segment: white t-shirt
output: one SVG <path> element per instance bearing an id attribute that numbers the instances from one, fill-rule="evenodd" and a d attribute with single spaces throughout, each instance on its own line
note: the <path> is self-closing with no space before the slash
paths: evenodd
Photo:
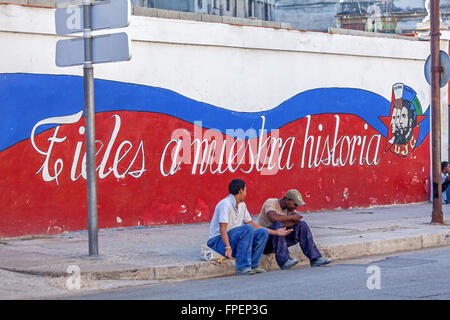
<path id="1" fill-rule="evenodd" d="M 237 210 L 236 207 L 236 200 L 234 196 L 230 194 L 230 195 L 223 199 L 216 205 L 213 217 L 210 224 L 210 232 L 209 237 L 210 239 L 220 234 L 220 223 L 227 223 L 227 232 L 252 220 L 250 215 L 244 202 L 239 203 Z"/>

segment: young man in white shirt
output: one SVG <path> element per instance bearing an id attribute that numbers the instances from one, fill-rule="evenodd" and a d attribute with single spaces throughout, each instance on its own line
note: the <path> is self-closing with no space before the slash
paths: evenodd
<path id="1" fill-rule="evenodd" d="M 253 222 L 244 202 L 247 193 L 247 189 L 244 181 L 240 179 L 233 179 L 229 185 L 229 195 L 217 204 L 210 226 L 210 238 L 207 244 L 210 248 L 230 259 L 233 257 L 236 258 L 236 273 L 239 275 L 250 275 L 265 272 L 259 265 L 269 234 L 280 235 L 280 236 L 289 234 L 292 230 L 288 230 L 284 227 L 276 230 L 271 230 L 257 225 Z"/>

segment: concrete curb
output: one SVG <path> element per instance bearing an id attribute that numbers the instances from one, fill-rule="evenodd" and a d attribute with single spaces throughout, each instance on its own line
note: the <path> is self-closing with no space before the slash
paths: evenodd
<path id="1" fill-rule="evenodd" d="M 366 242 L 341 245 L 322 248 L 323 255 L 334 260 L 338 260 L 356 258 L 367 256 L 387 254 L 431 248 L 450 245 L 450 231 L 418 235 L 407 237 L 401 237 L 382 240 L 377 240 Z"/>
<path id="2" fill-rule="evenodd" d="M 235 275 L 235 263 L 231 260 L 227 260 L 222 263 L 214 262 L 196 262 L 180 265 L 173 265 L 124 270 L 81 272 L 81 279 L 85 281 L 108 280 L 166 280 L 168 281 L 195 280 L 222 276 Z M 368 241 L 355 241 L 352 243 L 319 247 L 324 257 L 330 258 L 335 262 L 346 259 L 359 258 L 376 255 L 380 255 L 446 246 L 450 246 L 450 230 L 417 235 L 394 237 L 389 239 Z M 59 271 L 35 271 L 6 268 L 1 268 L 5 270 L 27 274 L 65 279 L 69 277 L 67 273 Z M 269 271 L 280 270 L 275 260 L 274 254 L 271 254 L 262 256 L 261 267 Z M 309 265 L 309 262 L 299 249 L 291 251 L 291 257 L 295 258 L 299 260 L 299 265 Z"/>

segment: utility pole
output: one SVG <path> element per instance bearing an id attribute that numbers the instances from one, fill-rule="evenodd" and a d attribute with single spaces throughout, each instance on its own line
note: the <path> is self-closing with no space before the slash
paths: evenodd
<path id="1" fill-rule="evenodd" d="M 443 224 L 442 199 L 441 170 L 441 125 L 440 94 L 440 75 L 442 70 L 440 63 L 440 0 L 430 0 L 430 37 L 431 59 L 431 103 L 432 125 L 432 164 L 433 200 L 432 223 L 438 223 Z"/>

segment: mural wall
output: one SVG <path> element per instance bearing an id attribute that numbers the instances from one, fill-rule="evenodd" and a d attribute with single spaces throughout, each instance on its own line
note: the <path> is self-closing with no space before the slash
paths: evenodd
<path id="1" fill-rule="evenodd" d="M 98 201 L 99 228 L 206 222 L 210 221 L 216 203 L 226 195 L 228 182 L 235 177 L 245 179 L 248 188 L 247 205 L 252 214 L 257 214 L 266 198 L 281 196 L 287 189 L 298 188 L 307 204 L 302 210 L 313 211 L 428 201 L 430 186 L 430 123 L 428 89 L 417 75 L 421 73 L 422 62 L 408 55 L 402 60 L 378 53 L 347 57 L 341 54 L 314 52 L 304 49 L 273 48 L 268 43 L 266 51 L 249 45 L 239 49 L 232 43 L 215 47 L 184 38 L 157 41 L 141 40 L 151 36 L 141 34 L 140 28 L 157 22 L 160 28 L 204 28 L 216 25 L 140 17 L 133 17 L 136 29 L 130 27 L 134 48 L 132 61 L 96 68 L 95 94 Z M 85 137 L 83 110 L 83 81 L 78 68 L 55 69 L 54 56 L 29 60 L 23 53 L 11 64 L 2 63 L 0 69 L 1 127 L 0 154 L 1 193 L 0 237 L 61 232 L 87 229 Z M 46 21 L 35 30 L 11 37 L 9 31 L 0 32 L 0 39 L 9 44 L 3 54 L 12 57 L 20 50 L 34 51 L 44 45 L 54 46 L 56 39 Z M 292 31 L 247 27 L 258 43 L 275 31 L 290 45 L 300 34 Z M 391 40 L 390 45 L 413 46 L 420 51 L 425 48 L 420 42 Z M 244 27 L 220 25 L 223 38 L 237 36 L 234 29 Z M 306 37 L 324 43 L 329 34 L 301 33 Z M 389 70 L 367 73 L 373 66 L 374 59 Z M 199 59 L 205 62 L 215 59 L 215 66 L 198 64 Z M 341 74 L 327 73 L 332 68 L 342 68 Z M 30 15 L 38 9 L 17 8 Z M 341 38 L 343 48 L 354 39 Z M 51 9 L 37 13 L 51 18 Z M 184 53 L 181 59 L 170 59 L 176 53 Z M 155 66 L 155 57 L 167 56 Z M 31 40 L 29 49 L 20 41 Z M 232 76 L 236 83 L 224 81 Z M 332 58 L 333 66 L 327 67 Z"/>

